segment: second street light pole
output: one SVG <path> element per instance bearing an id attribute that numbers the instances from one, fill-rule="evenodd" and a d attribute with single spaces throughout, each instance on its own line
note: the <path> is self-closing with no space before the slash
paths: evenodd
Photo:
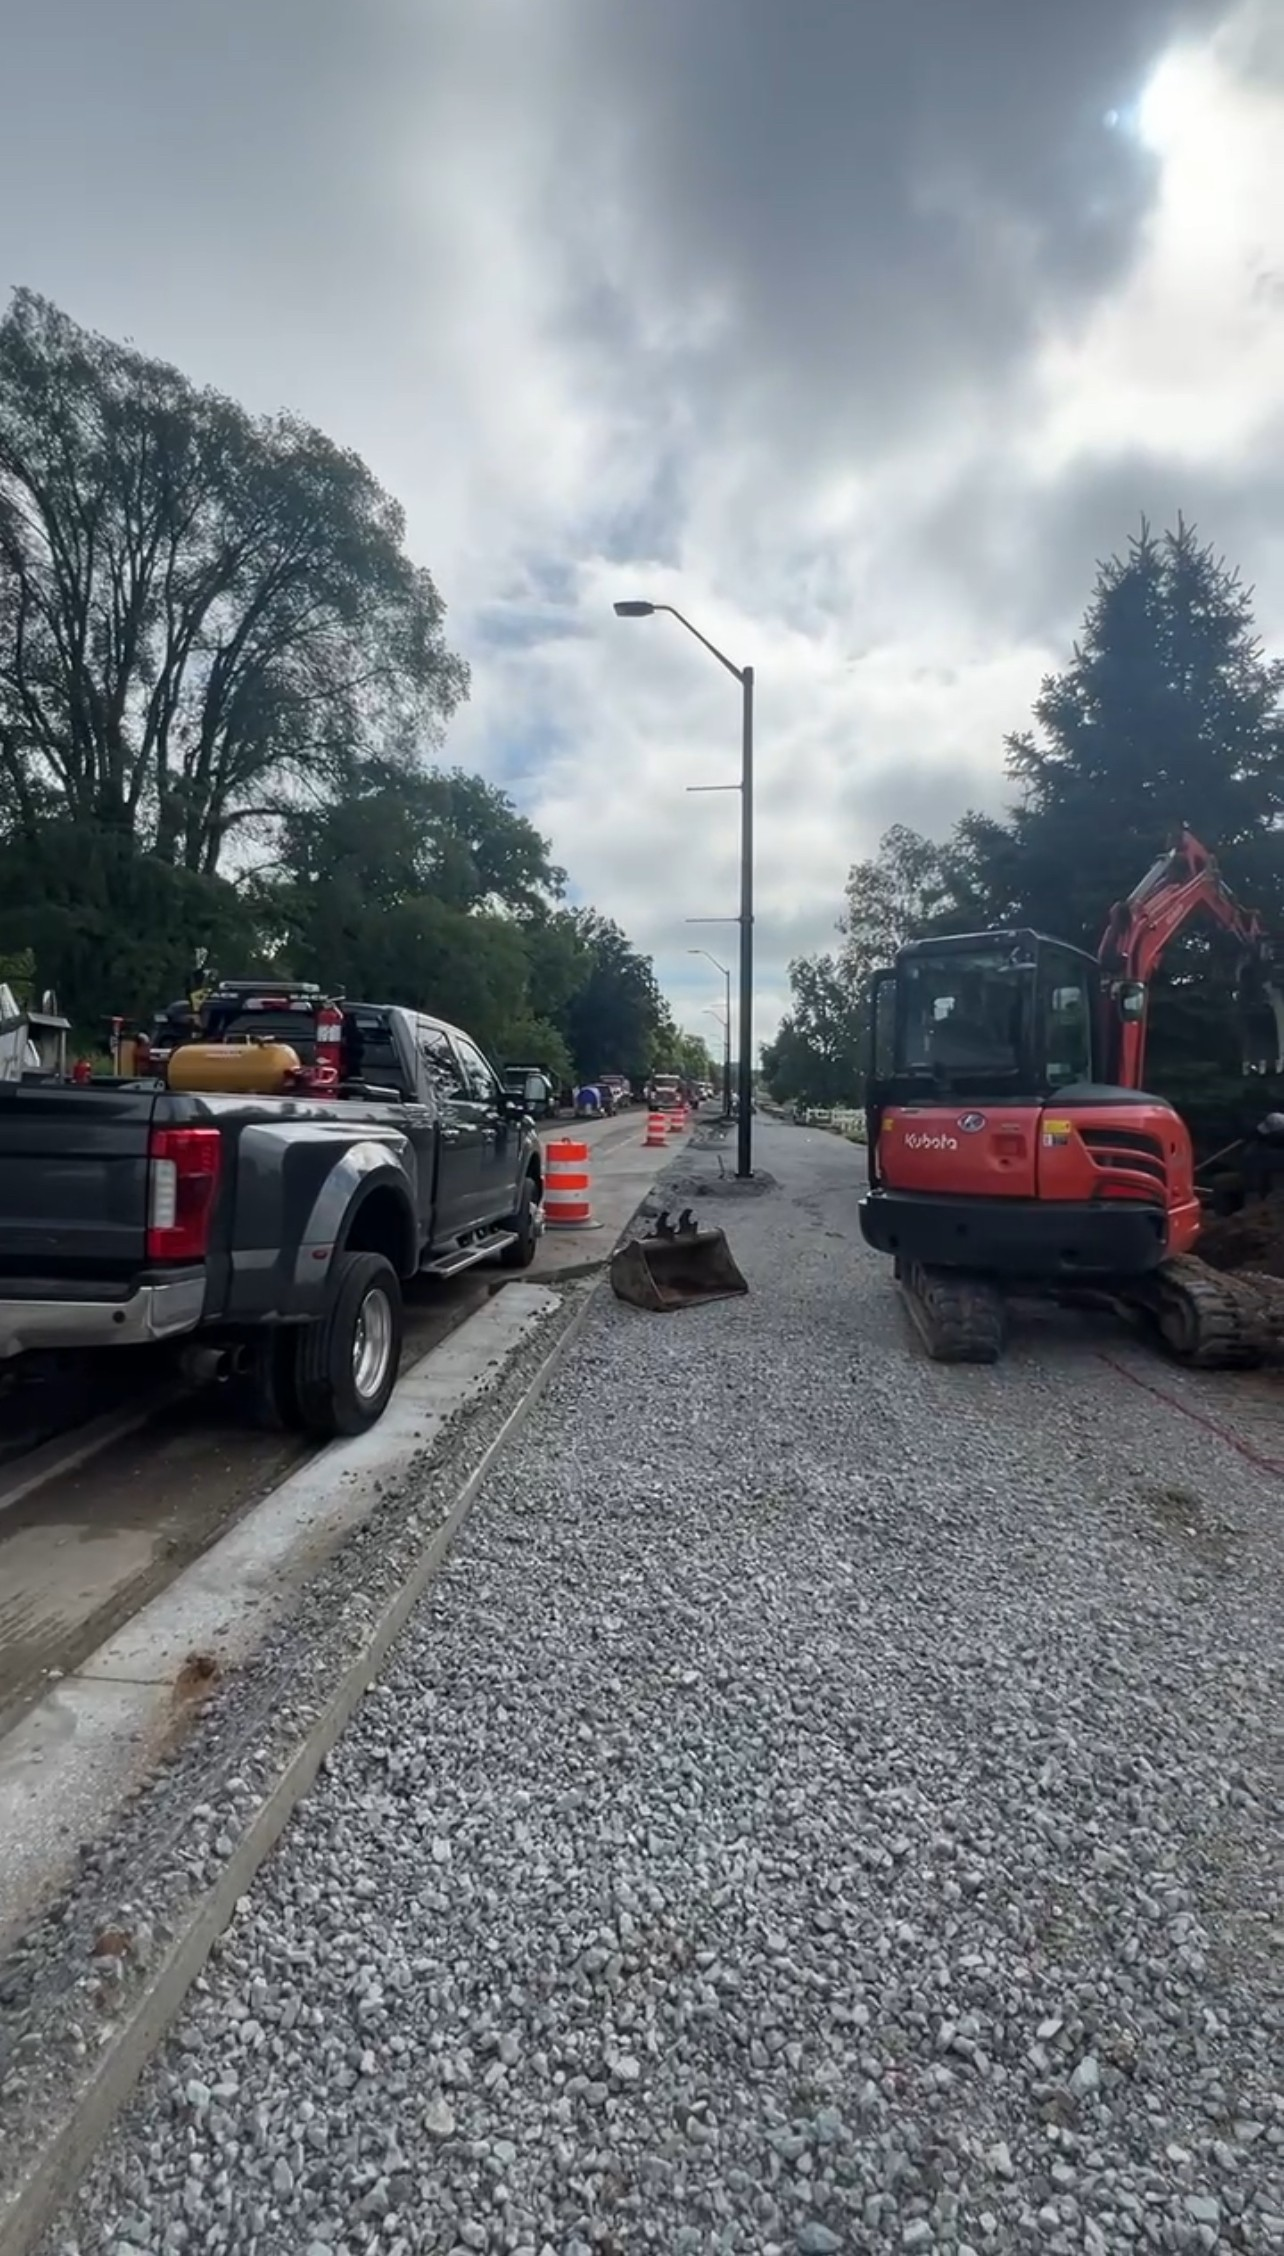
<path id="1" fill-rule="evenodd" d="M 724 1122 L 730 1120 L 732 1112 L 731 1099 L 731 1030 L 729 999 L 725 1013 L 713 1006 L 706 1006 L 706 1014 L 714 1017 L 722 1028 L 724 1040 L 722 1115 Z"/>
<path id="2" fill-rule="evenodd" d="M 731 971 L 704 948 L 692 948 L 688 952 L 702 957 L 711 963 L 723 978 L 725 991 L 725 1010 L 721 1017 L 724 1030 L 724 1051 L 722 1085 L 723 1119 L 729 1121 L 732 1116 L 731 1059 Z"/>
<path id="3" fill-rule="evenodd" d="M 739 964 L 739 1054 L 737 1062 L 737 1179 L 752 1178 L 753 1031 L 754 668 L 737 666 L 674 606 L 642 600 L 627 600 L 614 602 L 615 615 L 624 618 L 648 617 L 660 613 L 674 617 L 740 684 L 742 693 L 742 752 L 740 785 L 699 787 L 692 789 L 739 789 L 741 794 L 740 911 L 738 919 L 694 919 L 690 922 L 739 922 L 740 931 Z"/>

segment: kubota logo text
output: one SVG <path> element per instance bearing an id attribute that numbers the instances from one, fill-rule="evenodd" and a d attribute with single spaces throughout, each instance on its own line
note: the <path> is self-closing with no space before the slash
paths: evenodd
<path id="1" fill-rule="evenodd" d="M 951 1136 L 908 1133 L 904 1139 L 906 1148 L 910 1150 L 954 1151 L 959 1148 L 957 1139 Z"/>

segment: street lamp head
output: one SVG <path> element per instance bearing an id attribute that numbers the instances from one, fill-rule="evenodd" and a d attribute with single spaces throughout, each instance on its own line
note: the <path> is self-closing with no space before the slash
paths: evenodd
<path id="1" fill-rule="evenodd" d="M 624 600 L 614 602 L 613 609 L 618 618 L 638 618 L 652 616 L 657 608 L 654 603 L 642 600 Z"/>

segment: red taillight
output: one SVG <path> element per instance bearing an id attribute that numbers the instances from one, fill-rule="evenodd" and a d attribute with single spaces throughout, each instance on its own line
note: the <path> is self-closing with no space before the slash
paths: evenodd
<path id="1" fill-rule="evenodd" d="M 149 1197 L 146 1255 L 149 1262 L 198 1260 L 205 1256 L 221 1162 L 221 1138 L 216 1128 L 153 1129 L 149 1142 Z"/>

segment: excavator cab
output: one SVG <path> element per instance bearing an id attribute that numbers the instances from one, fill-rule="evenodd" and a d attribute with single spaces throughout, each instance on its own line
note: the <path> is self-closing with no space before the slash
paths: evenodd
<path id="1" fill-rule="evenodd" d="M 999 1105 L 1007 1116 L 1036 1113 L 1059 1089 L 1095 1084 L 1098 1067 L 1098 969 L 1093 959 L 1073 947 L 1024 929 L 932 938 L 910 943 L 900 951 L 894 966 L 875 975 L 871 995 L 867 1096 L 867 1129 L 871 1182 L 879 1182 L 884 1124 L 905 1108 L 976 1119 L 979 1127 L 962 1129 L 956 1116 L 920 1132 L 950 1139 L 940 1150 L 961 1149 L 959 1135 L 976 1136 L 988 1125 L 988 1109 Z"/>

